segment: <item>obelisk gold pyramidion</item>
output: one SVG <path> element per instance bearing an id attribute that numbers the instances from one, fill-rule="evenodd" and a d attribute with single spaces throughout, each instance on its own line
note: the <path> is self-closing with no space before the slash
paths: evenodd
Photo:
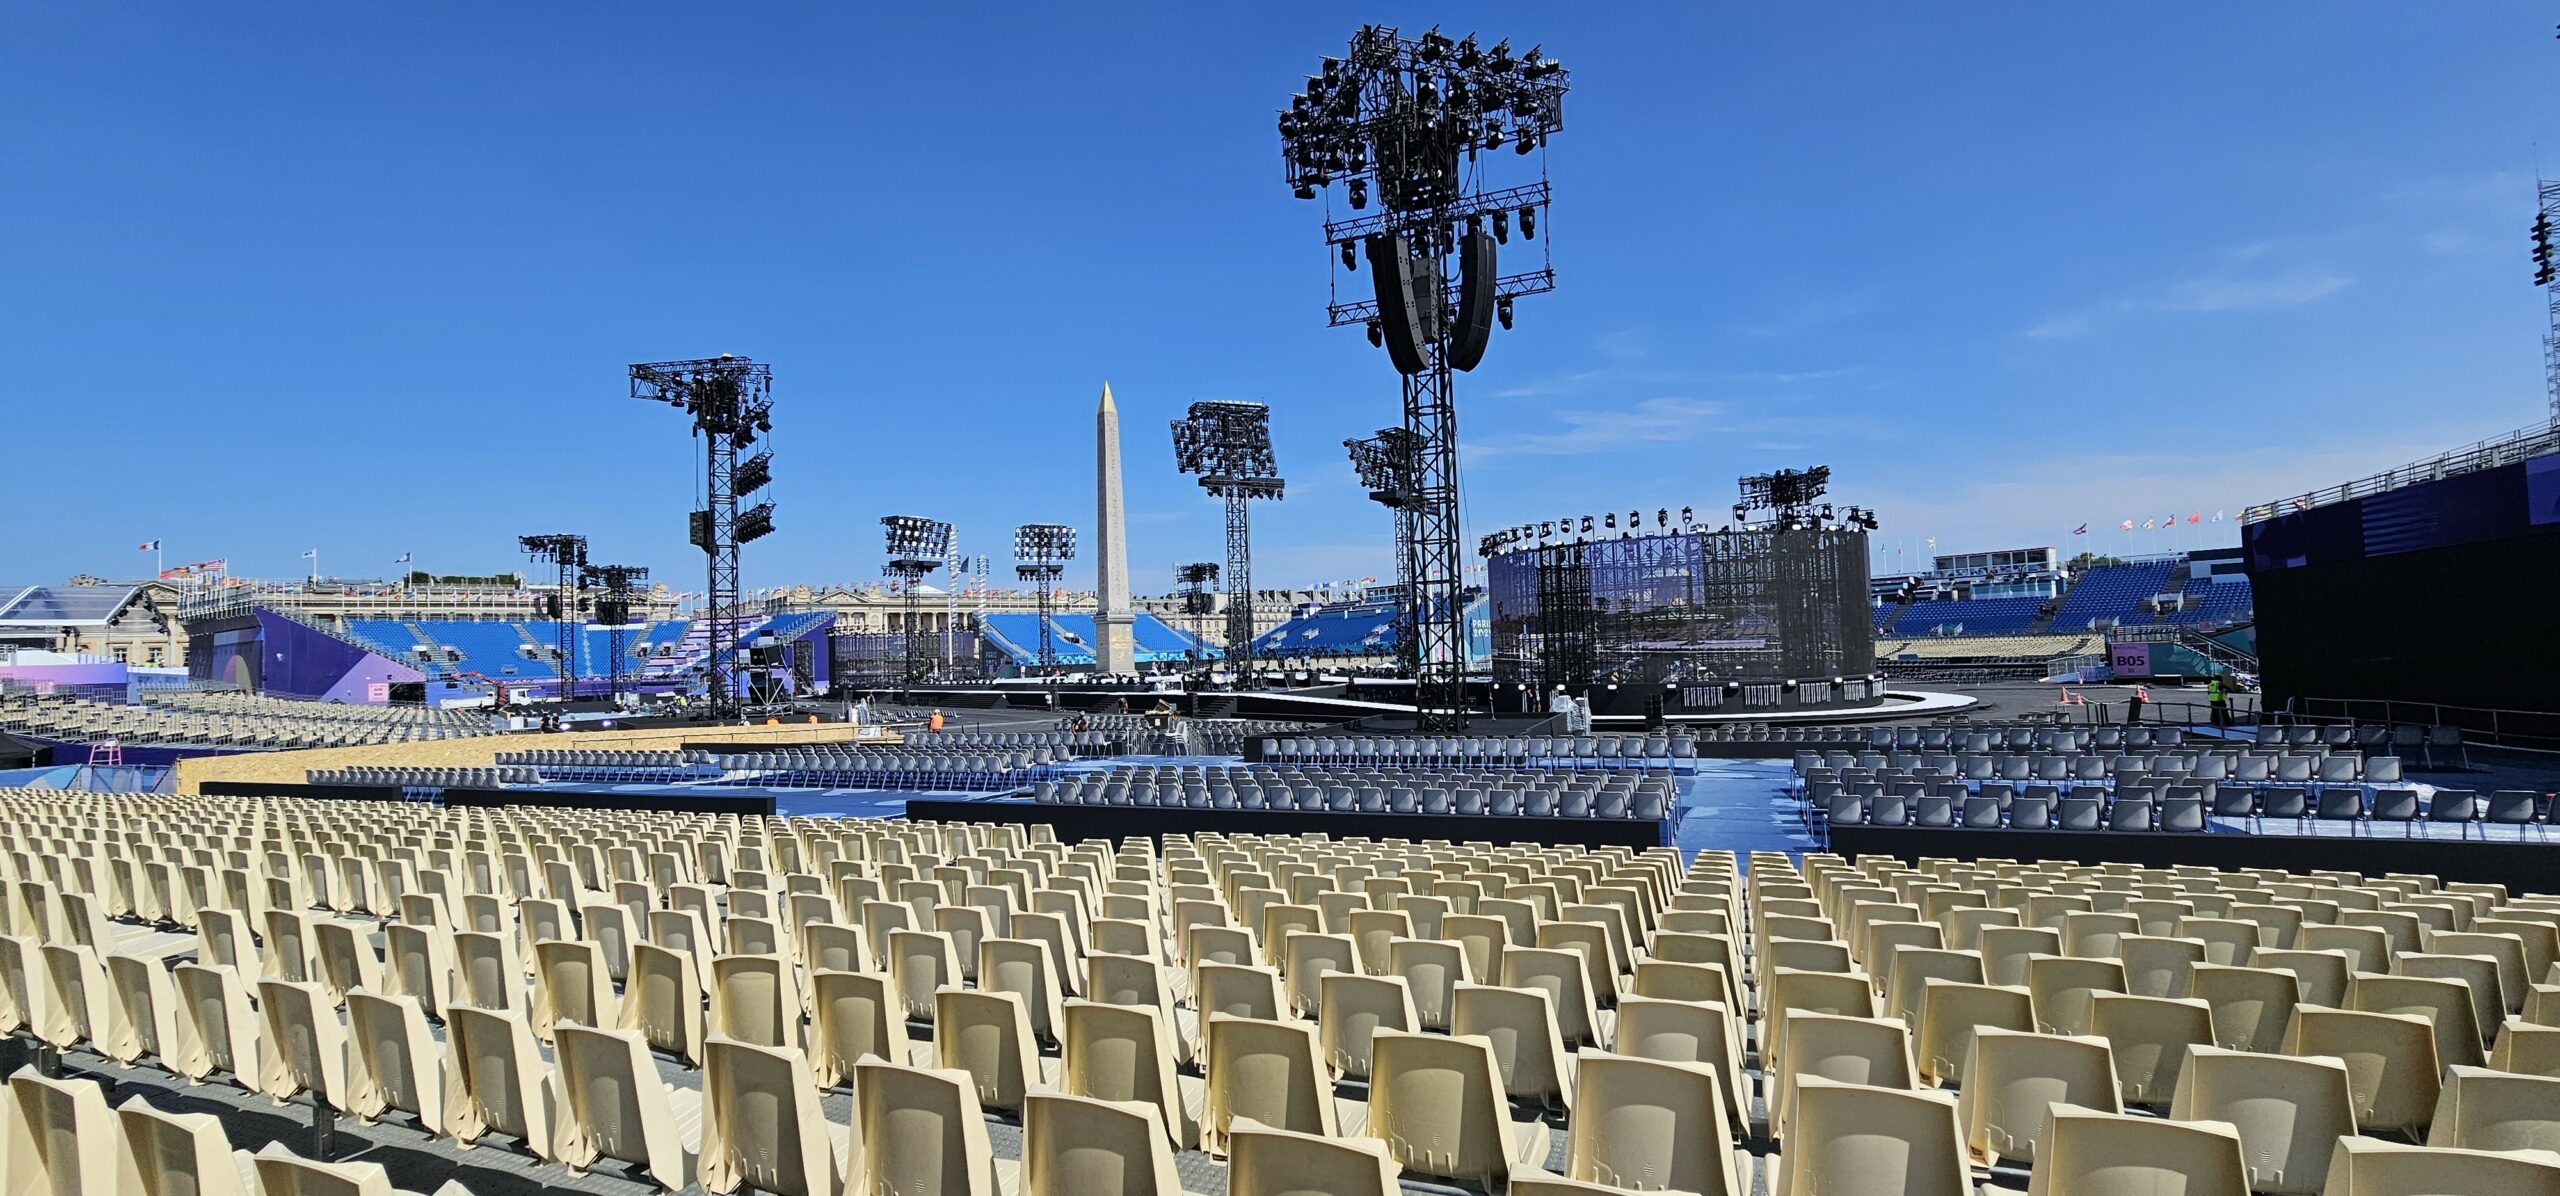
<path id="1" fill-rule="evenodd" d="M 1130 601 L 1118 414 L 1108 382 L 1104 383 L 1097 413 L 1097 600 L 1095 661 L 1098 672 L 1131 676 L 1137 672 L 1133 624 Z"/>

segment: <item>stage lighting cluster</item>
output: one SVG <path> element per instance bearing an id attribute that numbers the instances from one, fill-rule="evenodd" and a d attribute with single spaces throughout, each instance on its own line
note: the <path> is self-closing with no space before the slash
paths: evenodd
<path id="1" fill-rule="evenodd" d="M 1392 211 L 1445 206 L 1460 194 L 1460 159 L 1509 146 L 1519 155 L 1534 154 L 1561 125 L 1561 97 L 1569 84 L 1565 70 L 1536 47 L 1516 56 L 1507 40 L 1483 49 L 1473 34 L 1453 40 L 1435 27 L 1418 38 L 1403 37 L 1393 28 L 1371 25 L 1357 32 L 1346 57 L 1327 57 L 1278 118 L 1291 185 L 1298 198 L 1311 198 L 1335 181 L 1343 181 L 1352 207 L 1365 209 L 1373 195 Z"/>
<path id="2" fill-rule="evenodd" d="M 1251 498 L 1280 499 L 1286 484 L 1279 474 L 1268 426 L 1269 412 L 1266 404 L 1231 400 L 1211 400 L 1192 403 L 1185 418 L 1171 425 L 1178 472 L 1197 475 L 1202 488 L 1222 498 L 1232 492 Z"/>
<path id="3" fill-rule="evenodd" d="M 1053 574 L 1062 568 L 1062 563 L 1074 558 L 1077 544 L 1077 530 L 1071 526 L 1051 524 L 1027 524 L 1016 527 L 1014 538 L 1014 556 L 1019 563 L 1018 570 L 1045 570 Z M 1027 571 L 1024 576 L 1034 576 Z"/>
<path id="4" fill-rule="evenodd" d="M 952 525 L 946 522 L 910 515 L 882 516 L 888 560 L 893 570 L 903 566 L 913 571 L 929 571 L 950 561 L 956 553 L 956 537 Z"/>

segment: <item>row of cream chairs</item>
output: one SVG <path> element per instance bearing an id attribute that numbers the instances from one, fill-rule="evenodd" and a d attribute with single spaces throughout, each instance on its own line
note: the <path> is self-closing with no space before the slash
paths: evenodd
<path id="1" fill-rule="evenodd" d="M 1775 1102 L 1781 1109 L 1767 1133 L 1787 1138 L 1790 1118 L 1812 1115 L 1812 1103 L 1798 1111 L 1791 1093 L 1824 1078 L 1818 1073 L 1791 1079 L 1799 1062 L 1827 1058 L 1820 1050 L 1770 1052 L 1769 1045 L 1792 1042 L 1781 1026 L 1800 1011 L 1796 1026 L 1824 1027 L 1823 1017 L 1859 1020 L 1858 1011 L 1831 1012 L 1805 1002 L 1824 986 L 1846 992 L 1821 967 L 1786 967 L 1812 963 L 1812 946 L 1797 948 L 1799 942 L 1828 948 L 1856 943 L 1859 965 L 1902 977 L 1920 976 L 1923 1000 L 1950 980 L 1926 975 L 1927 948 L 1893 927 L 1905 921 L 1867 907 L 1885 905 L 1868 889 L 1893 893 L 1897 901 L 1908 891 L 1913 925 L 1932 903 L 1938 916 L 1998 938 L 1996 931 L 2048 928 L 1995 925 L 1994 902 L 2018 897 L 2015 913 L 2022 924 L 2032 911 L 2038 919 L 2107 913 L 2165 916 L 2183 901 L 2188 915 L 2257 905 L 2247 899 L 2264 895 L 2270 908 L 2303 907 L 2295 912 L 2314 917 L 2336 912 L 2403 913 L 2382 908 L 2386 897 L 2427 906 L 2423 898 L 2439 891 L 2412 877 L 2371 883 L 2339 876 L 2278 879 L 2268 875 L 2169 874 L 2034 865 L 1988 866 L 1988 872 L 1964 872 L 1963 866 L 1932 864 L 1923 870 L 1867 862 L 1855 882 L 1835 872 L 1835 861 L 1815 859 L 1798 880 L 1788 881 L 1783 858 L 1756 861 L 1749 903 L 1736 900 L 1732 860 L 1708 855 L 1679 875 L 1676 862 L 1630 854 L 1451 849 L 1445 860 L 1429 848 L 1317 840 L 1238 840 L 1203 839 L 1194 844 L 1169 844 L 1162 860 L 1150 861 L 1143 851 L 1114 856 L 1089 848 L 1068 862 L 1108 866 L 1101 911 L 1110 914 L 1144 914 L 1148 897 L 1155 898 L 1155 916 L 1088 919 L 1084 969 L 1057 968 L 1053 952 L 1063 952 L 1069 917 L 1045 924 L 1037 917 L 1025 928 L 1050 925 L 1055 933 L 1031 931 L 990 968 L 986 939 L 970 957 L 979 962 L 979 988 L 972 989 L 952 930 L 919 931 L 914 904 L 866 897 L 862 924 L 841 926 L 845 962 L 853 962 L 863 945 L 844 938 L 849 933 L 877 939 L 888 947 L 886 956 L 874 955 L 869 1002 L 874 1009 L 894 1006 L 917 1021 L 935 1024 L 935 1049 L 948 1037 L 954 1044 L 978 1044 L 955 1058 L 977 1083 L 991 1108 L 1015 1099 L 1003 1082 L 1008 1071 L 1030 1092 L 1027 1076 L 1063 1060 L 1048 1060 L 1023 1046 L 1054 1036 L 1072 1019 L 1063 1000 L 1051 1003 L 1076 976 L 1087 989 L 1071 999 L 1104 1005 L 1093 998 L 1117 993 L 1130 997 L 1130 1007 L 1153 1010 L 1157 1000 L 1138 1001 L 1144 981 L 1105 979 L 1097 982 L 1092 971 L 1096 959 L 1127 954 L 1150 965 L 1129 976 L 1152 975 L 1175 989 L 1173 1000 L 1186 1007 L 1157 1022 L 1182 1028 L 1189 1013 L 1188 1034 L 1164 1052 L 1209 1055 L 1209 1066 L 1223 1074 L 1210 1090 L 1230 1092 L 1226 1125 L 1264 1113 L 1274 1124 L 1384 1144 L 1405 1172 L 1459 1178 L 1481 1174 L 1460 1169 L 1456 1158 L 1409 1158 L 1411 1137 L 1379 1137 L 1367 1128 L 1376 1124 L 1379 1098 L 1374 1091 L 1358 1110 L 1336 1107 L 1329 1127 L 1323 1115 L 1329 1103 L 1246 1093 L 1232 1078 L 1254 1072 L 1313 1078 L 1282 1086 L 1282 1092 L 1323 1092 L 1322 1082 L 1338 1063 L 1347 1076 L 1356 1067 L 1377 1068 L 1376 1026 L 1393 1032 L 1408 997 L 1416 1008 L 1410 1022 L 1430 1038 L 1437 1029 L 1426 1021 L 1426 1006 L 1436 1005 L 1454 1020 L 1460 1002 L 1476 1007 L 1470 1027 L 1493 1030 L 1480 1037 L 1493 1046 L 1492 1074 L 1483 1084 L 1459 1085 L 1463 1091 L 1493 1088 L 1511 1101 L 1499 1117 L 1477 1118 L 1473 1125 L 1511 1126 L 1462 1138 L 1476 1148 L 1464 1154 L 1467 1167 L 1508 1161 L 1529 1153 L 1524 1145 L 1538 1134 L 1514 1115 L 1576 1091 L 1574 1086 L 1546 1083 L 1538 1063 L 1543 1058 L 1562 1065 L 1544 1070 L 1581 1072 L 1584 1058 L 1602 1059 L 1604 1048 L 1661 1064 L 1700 1066 L 1728 1107 Z M 759 1023 L 741 1022 L 735 1011 L 750 1008 L 789 1011 L 790 1004 L 771 994 L 779 991 L 785 970 L 745 964 L 720 969 L 755 977 L 767 995 L 753 1000 L 720 997 L 721 978 L 716 976 L 708 1000 L 724 1008 L 716 1028 L 779 1039 L 785 1017 L 781 1012 Z M 1727 994 L 1724 1010 L 1758 1008 L 1762 1017 L 1741 1029 L 1757 1053 L 1726 1046 L 1725 1029 L 1662 1032 L 1665 1009 L 1679 1014 L 1714 1004 L 1697 998 Z M 2503 922 L 2533 922 L 2531 917 L 2478 917 L 2484 908 L 2491 914 L 2531 914 L 2537 905 L 2502 902 L 2503 895 L 2485 891 L 2442 893 L 2441 909 L 2469 906 L 2476 919 L 2469 930 L 2443 929 L 2442 934 L 2486 933 L 2503 941 Z M 1018 842 L 998 846 L 909 838 L 905 843 L 919 849 L 907 865 L 923 864 L 926 846 L 1023 852 L 1009 861 L 1034 868 L 1067 852 L 1063 847 Z M 1851 936 L 1789 938 L 1822 928 L 1786 920 L 1826 916 L 1810 881 L 1823 881 L 1834 898 L 1849 898 Z M 663 960 L 643 969 L 641 1004 L 661 974 L 678 988 L 699 964 L 688 965 L 685 954 L 647 943 L 643 958 Z M 733 883 L 720 903 L 724 911 L 742 898 L 747 909 L 769 908 L 772 893 L 755 869 L 732 868 L 733 877 L 750 882 L 743 890 Z M 1750 1164 L 1712 1150 L 1663 1161 L 1661 1167 L 1724 1170 L 1729 1177 Z M 1536 1007 L 1557 1021 L 1552 1037 L 1544 1031 L 1545 1021 L 1524 1022 L 1539 1029 L 1522 1033 L 1518 1016 L 1504 1024 L 1506 989 L 1536 995 L 1507 1004 Z M 468 983 L 509 975 L 501 943 L 489 943 Z M 873 1043 L 888 1043 L 885 1014 L 844 1023 L 861 1030 L 845 1034 Z M 1704 1057 L 1723 1050 L 1725 1059 L 1759 1061 L 1743 1080 L 1702 1059 L 1692 1065 L 1683 1054 Z M 2074 940 L 2083 951 L 2101 953 L 2106 923 L 2083 921 Z M 1551 946 L 1517 947 L 1491 942 L 1494 935 L 1517 941 L 1511 933 L 1512 916 L 1525 913 L 1531 922 L 1527 939 Z M 765 863 L 783 840 L 770 837 L 763 847 L 735 848 L 730 863 Z M 1386 947 L 1384 974 L 1363 965 L 1363 945 L 1374 940 Z M 676 909 L 650 910 L 650 922 L 691 930 L 693 910 L 686 917 L 657 918 Z M 1363 1065 L 1355 1054 L 1361 1024 L 1372 1024 L 1368 1062 Z M 518 903 L 528 924 L 542 917 L 548 897 Z M 1592 1178 L 1611 1167 L 1596 1145 L 1585 1150 Z M 870 829 L 874 835 L 940 836 L 933 828 Z M 1556 903 L 1558 922 L 1539 919 L 1549 902 L 1566 895 L 1597 900 Z M 614 902 L 589 902 L 586 908 L 610 924 Z M 1622 988 L 1629 970 L 1616 952 L 1625 943 L 1636 986 L 1631 993 Z M 1859 979 L 1872 1014 L 1878 982 L 1871 976 Z M 923 898 L 939 887 L 928 881 L 896 881 L 899 886 L 924 885 L 925 891 L 898 894 Z M 1482 1112 L 1490 1106 L 1482 1100 L 1447 1102 L 1453 1108 Z M 1397 917 L 1417 936 L 1432 919 L 1428 938 L 1395 935 Z M 2404 924 L 2386 918 L 2383 925 L 2350 928 L 2382 931 L 2386 937 Z M 1567 1121 L 1564 1128 L 1569 1141 L 1576 1129 L 1610 1119 Z M 298 1003 L 279 989 L 278 1007 L 320 1004 L 306 998 Z M 2505 1046 L 2535 1035 L 2510 1025 Z M 1709 1026 L 1734 1027 L 1746 1019 L 1719 1015 Z M 1233 1066 L 1217 1067 L 1218 1051 L 1237 1052 Z M 1757 1115 L 1728 1142 L 1770 1121 Z M 2135 1042 L 2131 1021 L 2108 1026 Z M 802 933 L 811 940 L 831 937 L 804 923 Z M 1436 974 L 1419 964 L 1436 954 L 1442 962 Z M 750 932 L 759 932 L 754 913 L 738 917 Z M 849 886 L 882 879 L 875 875 L 843 878 Z M 670 906 L 684 899 L 671 884 L 664 894 Z M 837 988 L 862 987 L 865 982 L 847 978 L 833 982 Z M 577 987 L 556 979 L 547 986 L 556 993 Z M 836 968 L 803 969 L 802 975 L 820 977 Z M 1421 881 L 1413 865 L 1428 864 L 1431 877 Z M 1170 951 L 1169 973 L 1152 971 Z M 1155 928 L 1152 941 L 1144 933 L 1130 939 L 1132 922 L 1139 931 Z M 2090 994 L 2088 1006 L 2119 1004 Z M 1878 969 L 1874 952 L 1884 946 L 1886 967 Z M 2171 902 L 2170 909 L 2134 905 L 2135 902 Z M 593 954 L 555 946 L 549 954 Z M 457 932 L 506 939 L 486 929 Z M 1966 890 L 1983 898 L 1978 905 L 1956 891 Z M 478 997 L 501 1005 L 510 999 L 501 995 Z M 676 1000 L 668 1008 L 681 1009 L 699 1002 Z M 1912 965 L 1907 975 L 1891 967 L 1894 962 Z M 1332 914 L 1341 930 L 1328 929 L 1325 919 Z M 2518 956 L 2530 948 L 2516 934 Z M 1300 1022 L 1313 1013 L 1312 1035 Z M 991 970 L 998 976 L 991 991 L 985 980 Z M 2158 1054 L 2147 1077 L 2156 1083 Z M 791 837 L 802 837 L 808 828 L 789 828 Z M 1383 875 L 1389 864 L 1402 869 L 1396 876 Z M 1713 1120 L 1731 1127 L 1731 1112 Z M 2052 927 L 2057 949 L 2064 926 Z M 498 1009 L 498 1017 L 531 1017 Z M 1498 980 L 1499 984 L 1473 985 L 1472 979 Z M 1401 968 L 1395 958 L 1399 947 L 1407 957 Z M 1549 1037 L 1565 1048 L 1547 1051 Z M 958 971 L 960 984 L 941 983 Z M 1749 957 L 1753 969 L 1745 972 L 1740 957 Z M 917 996 L 930 998 L 920 1015 Z M 1713 1165 L 1699 1160 L 1722 1157 L 1726 1162 Z M 1307 1059 L 1305 1066 L 1273 1062 Z M 2039 896 L 2063 901 L 2036 905 Z M 1925 1010 L 1920 1014 L 1924 1030 L 1931 1020 Z M 2055 955 L 2068 961 L 2096 957 Z M 1460 978 L 1469 978 L 1470 988 L 1458 989 Z M 1584 1102 L 1580 1112 L 1588 1113 L 1597 1105 Z M 1793 1136 L 1813 1141 L 1800 1127 Z M 1591 920 L 1573 926 L 1574 914 Z M 1782 1082 L 1773 1086 L 1767 1077 L 1776 1073 Z M 1881 983 L 1889 997 L 1894 981 Z M 1336 1008 L 1325 1016 L 1328 996 Z M 2033 1017 L 2036 993 L 2028 992 Z M 815 1039 L 818 1019 L 808 1021 Z M 939 907 L 932 924 L 943 924 Z M 1047 1035 L 1037 1027 L 1047 1017 Z M 283 938 L 295 937 L 290 929 L 280 931 Z"/>
<path id="2" fill-rule="evenodd" d="M 1892 1094 L 1855 1098 L 1878 1138 L 1855 1150 L 1921 1162 L 1912 1179 L 1877 1191 L 1968 1192 L 1989 1166 L 2030 1168 L 2039 1191 L 2050 1163 L 2084 1166 L 2093 1147 L 2120 1169 L 2106 1190 L 2260 1193 L 2550 1191 L 2559 1183 L 2560 1061 L 2560 900 L 2510 897 L 2496 886 L 2441 885 L 2432 878 L 2076 866 L 2055 862 L 1843 859 L 1815 855 L 1797 871 L 1780 858 L 1754 859 L 1751 886 L 1760 995 L 1759 1060 L 1775 1091 L 1772 1124 L 1788 1150 L 1829 1150 L 1821 1107 L 1843 1083 Z M 2097 1144 L 2074 1139 L 2092 1117 L 2108 1119 Z"/>

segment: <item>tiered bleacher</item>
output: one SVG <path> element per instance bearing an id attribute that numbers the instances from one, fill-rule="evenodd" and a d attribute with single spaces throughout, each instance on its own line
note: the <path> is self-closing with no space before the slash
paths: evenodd
<path id="1" fill-rule="evenodd" d="M 1676 804 L 1677 782 L 1668 770 L 1634 766 L 1584 772 L 1508 767 L 1435 766 L 1382 768 L 1356 765 L 1124 765 L 1033 782 L 1033 801 L 1043 804 L 1236 810 L 1289 810 L 1346 814 L 1448 814 L 1548 818 L 1666 820 Z"/>
<path id="2" fill-rule="evenodd" d="M 880 790 L 997 791 L 1019 788 L 1048 773 L 1049 766 L 1069 758 L 1068 748 L 1047 746 L 983 750 L 953 747 L 867 746 L 813 744 L 718 756 L 727 783 L 788 788 L 855 788 Z"/>
<path id="3" fill-rule="evenodd" d="M 1329 604 L 1295 616 L 1256 639 L 1254 653 L 1278 659 L 1333 660 L 1379 659 L 1394 654 L 1396 609 L 1392 603 Z"/>
<path id="4" fill-rule="evenodd" d="M 1023 827 L 266 800 L 79 798 L 0 791 L 0 858 L 13 882 L 0 916 L 0 1029 L 60 1052 L 59 1076 L 21 1071 L 5 1098 L 18 1144 L 0 1163 L 15 1191 L 187 1193 L 310 1191 L 421 1191 L 485 1165 L 585 1191 L 1258 1194 L 1389 1196 L 1403 1183 L 1530 1196 L 1676 1191 L 1715 1196 L 1909 1196 L 2310 1193 L 2362 1196 L 2554 1192 L 2560 1171 L 2560 899 L 2417 876 L 1978 860 L 1755 856 L 1671 851 L 1201 835 L 1061 845 Z M 347 1163 L 304 1160 L 300 1110 L 346 1112 Z"/>
<path id="5" fill-rule="evenodd" d="M 1697 739 L 1685 733 L 1644 736 L 1549 736 L 1503 737 L 1386 735 L 1265 738 L 1261 746 L 1265 762 L 1429 769 L 1443 767 L 1562 769 L 1673 768 L 1673 761 L 1694 758 Z"/>
<path id="6" fill-rule="evenodd" d="M 434 677 L 474 673 L 501 680 L 558 680 L 560 673 L 552 658 L 558 649 L 559 623 L 545 620 L 494 621 L 365 619 L 346 620 L 347 636 L 389 659 L 419 665 Z M 675 675 L 700 665 L 708 649 L 708 634 L 697 634 L 692 622 L 660 621 L 624 631 L 624 676 Z M 834 617 L 826 612 L 785 614 L 747 621 L 741 639 L 750 640 L 769 634 L 786 642 L 808 634 Z M 576 632 L 579 646 L 578 673 L 581 678 L 603 678 L 611 671 L 611 631 L 600 626 L 580 625 Z"/>
<path id="7" fill-rule="evenodd" d="M 2352 728 L 2270 728 L 2248 743 L 2197 736 L 2154 746 L 2126 746 L 2123 728 L 2036 730 L 2029 744 L 1975 730 L 1944 737 L 1920 750 L 1797 752 L 1793 766 L 1804 798 L 1832 825 L 2073 831 L 2204 832 L 2214 818 L 2251 830 L 2372 832 L 2380 824 L 2397 824 L 2405 835 L 2448 826 L 2467 838 L 2478 824 L 2522 828 L 2548 825 L 2550 797 L 2530 790 L 2497 790 L 2484 797 L 2470 789 L 2406 785 L 2400 756 L 2364 752 Z"/>
<path id="8" fill-rule="evenodd" d="M 0 729 L 59 740 L 84 743 L 112 740 L 128 745 L 181 746 L 192 745 L 247 749 L 276 749 L 378 745 L 489 734 L 487 716 L 468 712 L 358 706 L 221 692 L 143 691 L 143 705 L 125 705 L 72 696 L 9 695 L 0 699 Z"/>
<path id="9" fill-rule="evenodd" d="M 499 766 L 519 765 L 532 767 L 543 781 L 630 783 L 670 783 L 717 780 L 724 772 L 710 751 L 696 750 L 670 752 L 545 749 L 497 754 L 495 762 Z"/>
<path id="10" fill-rule="evenodd" d="M 1215 647 L 1193 639 L 1189 632 L 1171 626 L 1150 612 L 1136 613 L 1132 623 L 1135 660 L 1139 665 L 1159 665 L 1218 659 L 1224 654 Z M 987 613 L 978 617 L 983 642 L 998 658 L 1000 664 L 1017 667 L 1039 664 L 1039 614 Z M 1094 664 L 1095 625 L 1091 614 L 1052 614 L 1049 618 L 1051 629 L 1051 659 L 1057 666 L 1091 668 Z"/>
<path id="11" fill-rule="evenodd" d="M 535 768 L 520 766 L 478 767 L 395 767 L 358 766 L 346 768 L 309 770 L 306 775 L 312 784 L 334 785 L 395 786 L 411 788 L 490 788 L 513 785 L 526 786 L 541 784 L 545 779 Z"/>

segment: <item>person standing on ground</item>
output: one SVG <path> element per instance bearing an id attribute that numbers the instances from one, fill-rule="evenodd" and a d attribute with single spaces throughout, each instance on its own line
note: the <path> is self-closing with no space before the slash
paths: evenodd
<path id="1" fill-rule="evenodd" d="M 945 724 L 945 715 L 937 708 L 931 711 L 928 721 L 928 731 L 938 733 L 942 731 Z"/>
<path id="2" fill-rule="evenodd" d="M 2151 701 L 2146 687 L 2136 684 L 2128 697 L 2126 715 L 2127 725 L 2137 724 L 2143 721 L 2143 708 Z"/>
<path id="3" fill-rule="evenodd" d="M 2217 727 L 2230 726 L 2228 692 L 2221 676 L 2216 675 L 2208 680 L 2207 695 L 2212 724 Z"/>

